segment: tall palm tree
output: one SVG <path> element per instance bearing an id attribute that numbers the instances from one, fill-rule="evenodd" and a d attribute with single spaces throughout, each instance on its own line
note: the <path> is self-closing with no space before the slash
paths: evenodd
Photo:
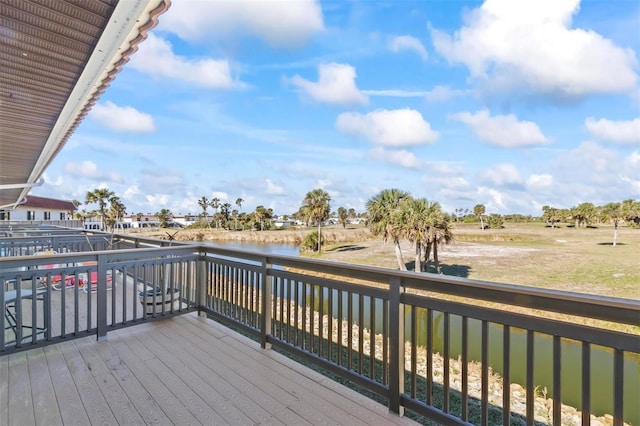
<path id="1" fill-rule="evenodd" d="M 237 198 L 235 201 L 235 206 L 236 204 L 241 211 L 241 207 L 244 202 L 245 201 L 241 198 Z"/>
<path id="2" fill-rule="evenodd" d="M 198 201 L 198 205 L 202 208 L 203 212 L 204 213 L 202 213 L 206 221 L 208 222 L 207 218 L 208 220 L 207 210 L 209 206 L 209 200 L 204 196 L 202 196 Z"/>
<path id="3" fill-rule="evenodd" d="M 229 228 L 229 222 L 231 210 L 231 204 L 227 202 L 220 204 L 220 217 L 219 215 L 220 220 L 224 222 L 224 228 L 227 229 Z"/>
<path id="4" fill-rule="evenodd" d="M 218 212 L 218 209 L 220 205 L 220 199 L 216 197 L 209 199 L 209 204 L 214 210 L 214 218 L 215 218 Z M 216 228 L 218 228 L 218 223 L 216 220 Z"/>
<path id="5" fill-rule="evenodd" d="M 85 204 L 91 204 L 96 203 L 99 205 L 99 209 L 101 217 L 102 230 L 106 230 L 106 221 L 105 223 L 106 216 L 105 211 L 107 204 L 108 200 L 116 194 L 107 188 L 97 188 L 92 191 L 87 192 L 85 199 Z"/>
<path id="6" fill-rule="evenodd" d="M 126 213 L 126 206 L 121 202 L 119 197 L 114 195 L 109 200 L 110 208 L 108 214 L 108 218 L 110 226 L 112 227 L 116 224 L 123 218 Z"/>
<path id="7" fill-rule="evenodd" d="M 447 244 L 454 238 L 451 229 L 450 218 L 442 212 L 438 203 L 435 203 L 431 218 L 431 223 L 432 225 L 429 232 L 425 250 L 425 270 L 428 270 L 428 264 L 430 253 L 433 250 L 434 261 L 434 265 L 437 273 L 442 273 L 439 262 L 438 249 L 441 244 Z"/>
<path id="8" fill-rule="evenodd" d="M 484 213 L 485 215 L 486 210 L 485 206 L 482 204 L 478 204 L 474 207 L 473 211 L 475 216 L 479 218 L 481 221 L 481 229 L 485 230 L 484 229 L 483 218 Z"/>
<path id="9" fill-rule="evenodd" d="M 433 228 L 436 222 L 438 213 L 440 212 L 440 207 L 438 203 L 428 201 L 426 198 L 417 199 L 409 198 L 401 203 L 399 209 L 399 225 L 409 240 L 415 244 L 415 272 L 421 272 L 424 270 L 422 266 L 422 252 L 426 242 L 431 238 Z"/>
<path id="10" fill-rule="evenodd" d="M 318 229 L 318 252 L 321 253 L 321 227 L 324 220 L 328 219 L 330 212 L 330 202 L 331 198 L 327 192 L 321 189 L 314 189 L 306 194 L 303 203 L 308 209 L 308 214 L 310 219 L 316 222 Z"/>
<path id="11" fill-rule="evenodd" d="M 268 209 L 261 205 L 258 205 L 256 209 L 253 214 L 254 218 L 254 226 L 259 224 L 260 231 L 264 230 L 264 220 L 268 220 L 272 217 L 272 213 L 271 209 Z"/>
<path id="12" fill-rule="evenodd" d="M 403 227 L 400 221 L 401 217 L 399 210 L 400 204 L 410 198 L 410 193 L 397 189 L 384 189 L 379 194 L 367 201 L 366 206 L 369 217 L 368 222 L 369 228 L 374 235 L 382 235 L 384 243 L 391 239 L 395 248 L 396 256 L 400 270 L 406 270 L 399 241 L 403 234 Z"/>
<path id="13" fill-rule="evenodd" d="M 348 214 L 347 210 L 343 207 L 339 207 L 338 210 L 338 216 L 339 222 L 343 225 L 343 229 L 347 227 L 346 226 L 348 218 Z"/>
<path id="14" fill-rule="evenodd" d="M 617 242 L 618 225 L 620 221 L 624 218 L 622 207 L 622 203 L 614 202 L 606 204 L 603 208 L 603 214 L 608 220 L 614 224 L 614 229 L 613 246 L 616 246 Z"/>

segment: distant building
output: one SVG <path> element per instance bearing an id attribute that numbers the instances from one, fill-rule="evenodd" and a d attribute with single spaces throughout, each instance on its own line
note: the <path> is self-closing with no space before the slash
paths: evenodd
<path id="1" fill-rule="evenodd" d="M 275 228 L 287 228 L 292 226 L 296 226 L 296 221 L 292 220 L 276 219 L 273 222 Z"/>
<path id="2" fill-rule="evenodd" d="M 69 201 L 29 195 L 13 210 L 0 210 L 0 220 L 9 221 L 58 221 L 71 220 L 76 209 L 73 203 Z"/>
<path id="3" fill-rule="evenodd" d="M 151 228 L 160 226 L 160 222 L 158 218 L 154 215 L 148 214 L 139 214 L 141 215 L 134 214 L 126 216 L 122 219 L 123 224 L 130 224 L 129 228 Z"/>
<path id="4" fill-rule="evenodd" d="M 193 224 L 197 222 L 198 221 L 198 217 L 194 215 L 173 215 L 173 221 L 184 226 L 188 226 Z"/>

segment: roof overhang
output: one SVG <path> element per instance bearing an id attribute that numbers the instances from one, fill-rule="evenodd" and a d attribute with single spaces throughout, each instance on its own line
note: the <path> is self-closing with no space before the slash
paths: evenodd
<path id="1" fill-rule="evenodd" d="M 19 204 L 33 186 L 37 186 L 44 172 L 117 73 L 137 49 L 138 44 L 146 38 L 147 31 L 155 26 L 159 15 L 169 7 L 170 0 L 82 0 L 62 2 L 58 0 L 41 0 L 37 3 L 21 0 L 0 0 L 0 53 L 3 59 L 0 69 L 0 209 L 10 209 Z"/>

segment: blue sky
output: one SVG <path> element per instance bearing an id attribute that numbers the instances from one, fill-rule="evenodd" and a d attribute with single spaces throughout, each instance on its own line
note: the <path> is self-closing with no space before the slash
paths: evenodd
<path id="1" fill-rule="evenodd" d="M 447 212 L 484 203 L 487 213 L 540 215 L 543 204 L 566 209 L 584 202 L 602 203 L 640 197 L 640 93 L 638 53 L 640 49 L 640 3 L 634 0 L 438 1 L 203 1 L 173 0 L 171 7 L 92 110 L 45 173 L 45 184 L 32 192 L 37 195 L 83 200 L 86 192 L 104 185 L 121 197 L 129 212 L 153 213 L 167 207 L 175 214 L 200 213 L 197 200 L 204 195 L 233 203 L 239 197 L 245 200 L 242 211 L 252 211 L 258 204 L 273 208 L 276 215 L 297 212 L 307 191 L 320 187 L 330 193 L 332 211 L 341 206 L 363 212 L 366 201 L 384 188 L 398 188 L 440 203 Z"/>

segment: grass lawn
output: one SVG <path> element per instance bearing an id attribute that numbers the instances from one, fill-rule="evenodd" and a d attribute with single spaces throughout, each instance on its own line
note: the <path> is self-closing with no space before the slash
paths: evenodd
<path id="1" fill-rule="evenodd" d="M 456 224 L 454 228 L 454 241 L 440 249 L 440 260 L 444 274 L 496 282 L 523 285 L 594 294 L 635 299 L 640 299 L 640 230 L 624 226 L 619 227 L 616 247 L 612 245 L 614 230 L 613 226 L 602 226 L 591 228 L 573 228 L 563 224 L 555 228 L 546 227 L 541 223 L 507 224 L 500 230 L 481 230 L 478 224 Z M 336 244 L 327 247 L 319 258 L 386 267 L 398 268 L 392 244 L 374 240 L 353 244 Z M 414 249 L 411 243 L 403 240 L 402 245 L 405 262 L 413 268 Z"/>

